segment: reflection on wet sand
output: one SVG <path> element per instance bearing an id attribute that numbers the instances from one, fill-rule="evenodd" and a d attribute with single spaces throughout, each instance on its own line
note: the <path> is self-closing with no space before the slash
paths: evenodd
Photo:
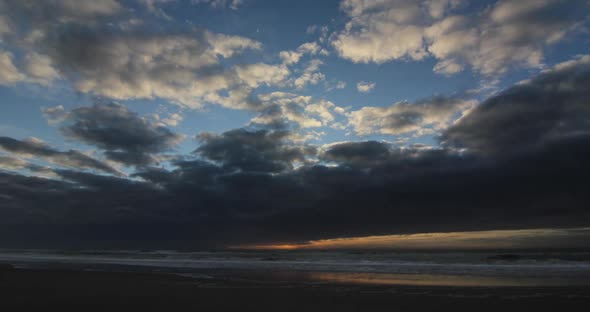
<path id="1" fill-rule="evenodd" d="M 565 286 L 575 284 L 576 281 L 561 279 L 512 278 L 479 276 L 412 274 L 367 273 L 329 272 L 308 272 L 308 279 L 321 282 L 347 284 L 372 285 L 404 285 L 427 286 L 452 286 L 481 287 L 492 287 L 543 286 Z"/>

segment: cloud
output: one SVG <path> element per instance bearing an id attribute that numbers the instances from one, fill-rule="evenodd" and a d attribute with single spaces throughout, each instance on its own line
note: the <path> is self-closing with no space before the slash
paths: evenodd
<path id="1" fill-rule="evenodd" d="M 588 20 L 585 13 L 590 5 L 585 1 L 544 0 L 534 1 L 503 0 L 483 8 L 482 11 L 462 15 L 455 13 L 456 9 L 462 6 L 462 1 L 425 1 L 393 0 L 370 2 L 355 0 L 343 0 L 340 7 L 350 18 L 344 29 L 333 38 L 332 44 L 341 57 L 359 63 L 381 63 L 397 60 L 421 60 L 429 56 L 435 57 L 438 61 L 434 68 L 437 73 L 449 75 L 462 71 L 467 64 L 475 71 L 487 75 L 500 75 L 515 66 L 538 68 L 543 66 L 544 49 L 563 39 Z"/>
<path id="2" fill-rule="evenodd" d="M 243 171 L 264 172 L 280 172 L 293 168 L 293 162 L 298 161 L 303 162 L 307 151 L 304 147 L 286 144 L 289 139 L 290 132 L 279 130 L 262 130 L 250 131 L 243 129 L 236 129 L 218 135 L 205 132 L 196 136 L 202 145 L 195 152 L 201 156 L 219 163 L 226 168 Z"/>
<path id="3" fill-rule="evenodd" d="M 116 1 L 107 1 L 95 4 L 89 1 L 73 2 L 67 1 L 46 2 L 36 7 L 32 1 L 13 1 L 3 2 L 4 12 L 15 12 L 9 16 L 2 16 L 5 41 L 10 49 L 28 51 L 16 59 L 10 51 L 0 52 L 0 84 L 11 84 L 22 82 L 36 83 L 46 86 L 59 79 L 71 83 L 76 90 L 90 95 L 117 100 L 146 99 L 163 99 L 176 104 L 192 108 L 200 108 L 212 99 L 220 98 L 218 93 L 226 93 L 236 89 L 250 88 L 282 82 L 290 73 L 286 67 L 281 65 L 229 63 L 224 62 L 248 50 L 259 51 L 263 48 L 260 42 L 244 37 L 216 33 L 203 29 L 194 28 L 185 32 L 155 31 L 137 22 L 134 27 L 122 26 L 135 18 Z M 144 5 L 150 10 L 157 10 L 156 1 L 147 1 Z M 307 51 L 312 48 L 304 44 L 301 49 Z M 22 68 L 14 64 L 22 64 Z"/>
<path id="4" fill-rule="evenodd" d="M 345 81 L 326 81 L 325 83 L 326 91 L 332 91 L 336 89 L 342 89 L 346 88 L 347 84 Z"/>
<path id="5" fill-rule="evenodd" d="M 52 168 L 45 166 L 41 166 L 24 160 L 20 158 L 9 157 L 0 155 L 0 171 L 4 170 L 11 171 L 15 171 L 19 172 L 28 171 L 36 176 L 47 178 L 56 178 L 57 176 Z"/>
<path id="6" fill-rule="evenodd" d="M 303 96 L 291 93 L 279 92 L 273 92 L 268 94 L 263 94 L 259 96 L 260 103 L 261 107 L 259 115 L 252 119 L 253 123 L 265 125 L 280 125 L 291 122 L 302 128 L 312 128 L 316 127 L 327 126 L 335 120 L 334 114 L 340 108 L 333 103 L 323 99 L 315 100 L 310 96 Z"/>
<path id="7" fill-rule="evenodd" d="M 475 101 L 442 97 L 436 97 L 414 102 L 399 102 L 387 107 L 364 107 L 359 110 L 348 113 L 348 121 L 358 135 L 383 134 L 396 135 L 431 130 L 436 132 L 443 130 L 450 125 L 452 121 L 467 113 L 474 105 Z"/>
<path id="8" fill-rule="evenodd" d="M 320 156 L 322 160 L 328 161 L 340 164 L 364 167 L 371 167 L 389 161 L 392 155 L 392 148 L 385 143 L 374 141 L 365 141 L 363 142 L 345 142 L 330 144 L 323 150 Z"/>
<path id="9" fill-rule="evenodd" d="M 309 62 L 305 68 L 301 76 L 297 78 L 293 81 L 294 86 L 298 89 L 304 88 L 307 84 L 316 85 L 321 81 L 325 80 L 325 75 L 319 71 L 319 67 L 324 63 L 318 59 L 314 59 Z"/>
<path id="10" fill-rule="evenodd" d="M 176 127 L 184 118 L 183 116 L 177 113 L 173 113 L 163 119 L 162 120 L 163 123 L 168 126 L 172 127 Z"/>
<path id="11" fill-rule="evenodd" d="M 116 0 L 95 1 L 89 0 L 82 0 L 78 1 L 74 0 L 39 1 L 31 0 L 5 0 L 0 3 L 0 12 L 5 12 L 9 14 L 0 16 L 0 31 L 4 41 L 20 48 L 30 49 L 35 44 L 47 39 L 47 36 L 54 30 L 65 24 L 74 24 L 95 25 L 108 19 L 121 16 L 125 11 L 122 5 Z"/>
<path id="12" fill-rule="evenodd" d="M 52 125 L 58 124 L 64 121 L 68 116 L 68 114 L 65 109 L 63 105 L 58 105 L 58 106 L 47 108 L 42 108 L 42 112 L 44 117 L 48 122 L 51 126 Z"/>
<path id="13" fill-rule="evenodd" d="M 298 47 L 296 51 L 282 51 L 278 54 L 283 61 L 283 64 L 290 65 L 298 63 L 301 58 L 306 55 L 315 55 L 319 53 L 325 54 L 324 50 L 320 47 L 318 43 L 314 42 L 309 42 L 302 44 Z"/>
<path id="14" fill-rule="evenodd" d="M 456 148 L 465 148 L 475 152 L 487 154 L 500 154 L 522 150 L 564 138 L 590 134 L 590 108 L 588 104 L 590 80 L 590 56 L 586 55 L 573 60 L 559 64 L 531 79 L 520 83 L 488 99 L 444 133 L 443 142 Z"/>
<path id="15" fill-rule="evenodd" d="M 144 5 L 147 10 L 147 11 L 156 16 L 167 20 L 172 20 L 172 17 L 165 13 L 163 9 L 159 7 L 159 4 L 163 4 L 168 3 L 174 1 L 172 0 L 137 0 Z"/>
<path id="16" fill-rule="evenodd" d="M 302 54 L 294 51 L 281 51 L 279 55 L 283 62 L 283 64 L 289 65 L 298 63 L 302 56 Z"/>
<path id="17" fill-rule="evenodd" d="M 520 66 L 538 68 L 543 66 L 543 56 L 545 47 L 554 44 L 576 29 L 583 22 L 586 16 L 580 12 L 588 9 L 588 3 L 581 1 L 573 1 L 546 0 L 525 2 L 519 1 L 499 1 L 489 9 L 482 19 L 475 21 L 471 18 L 456 16 L 450 16 L 434 24 L 426 30 L 426 37 L 430 42 L 429 51 L 441 61 L 435 66 L 435 71 L 451 74 L 460 70 L 465 63 L 470 65 L 475 70 L 487 75 L 491 75 L 504 73 L 512 66 Z"/>
<path id="18" fill-rule="evenodd" d="M 228 7 L 232 9 L 233 10 L 237 10 L 244 2 L 244 0 L 191 0 L 191 4 L 192 3 L 196 5 L 201 4 L 207 4 L 211 6 L 213 8 L 224 8 Z"/>
<path id="19" fill-rule="evenodd" d="M 0 201 L 3 234 L 28 232 L 29 236 L 15 235 L 0 237 L 18 237 L 19 245 L 63 246 L 77 243 L 54 233 L 66 233 L 87 247 L 116 248 L 126 247 L 211 248 L 246 243 L 298 242 L 324 238 L 370 235 L 541 227 L 570 227 L 585 225 L 589 219 L 586 210 L 588 196 L 583 183 L 590 172 L 587 162 L 590 153 L 588 137 L 570 138 L 560 144 L 550 144 L 514 157 L 489 159 L 471 155 L 460 155 L 448 150 L 397 149 L 384 142 L 346 142 L 327 147 L 321 155 L 330 165 L 315 163 L 292 169 L 292 162 L 303 156 L 301 150 L 292 150 L 284 133 L 236 129 L 220 135 L 202 135 L 203 145 L 197 152 L 198 158 L 179 161 L 170 169 L 148 168 L 137 173 L 135 181 L 71 171 L 58 171 L 63 181 L 0 173 L 0 195 L 10 199 Z M 84 207 L 83 213 L 70 214 L 77 207 Z"/>
<path id="20" fill-rule="evenodd" d="M 31 139 L 22 141 L 8 137 L 0 137 L 0 148 L 10 153 L 24 157 L 38 157 L 57 165 L 78 169 L 91 169 L 106 173 L 117 175 L 122 174 L 112 167 L 81 152 L 76 150 L 71 150 L 64 152 L 58 151 L 45 143 L 37 139 Z"/>
<path id="21" fill-rule="evenodd" d="M 12 85 L 18 82 L 25 80 L 25 76 L 16 68 L 13 62 L 13 57 L 12 53 L 5 51 L 0 50 L 0 85 Z"/>
<path id="22" fill-rule="evenodd" d="M 236 84 L 245 83 L 251 86 L 257 86 L 262 83 L 269 83 L 268 79 L 279 79 L 269 71 L 274 67 L 260 64 L 241 65 L 233 69 L 227 69 L 220 65 L 217 56 L 229 57 L 248 48 L 259 48 L 259 44 L 245 38 L 220 35 L 214 35 L 210 33 L 197 33 L 192 36 L 186 35 L 172 35 L 108 34 L 97 32 L 89 32 L 80 29 L 61 34 L 56 39 L 55 47 L 50 53 L 56 62 L 71 78 L 79 91 L 121 100 L 137 98 L 149 99 L 162 98 L 191 107 L 200 107 L 204 96 L 213 92 L 229 89 Z"/>
<path id="23" fill-rule="evenodd" d="M 76 150 L 62 151 L 35 139 L 0 138 L 0 243 L 4 246 L 111 248 L 212 248 L 245 243 L 291 242 L 351 236 L 496 229 L 585 226 L 589 223 L 587 182 L 590 171 L 590 138 L 587 107 L 590 59 L 587 55 L 559 64 L 478 103 L 464 99 L 437 96 L 413 102 L 399 102 L 386 107 L 366 107 L 354 110 L 337 107 L 333 102 L 304 95 L 266 90 L 274 86 L 296 87 L 295 78 L 302 78 L 301 86 L 312 84 L 321 64 L 314 56 L 301 73 L 289 66 L 304 60 L 285 57 L 281 64 L 247 63 L 230 59 L 247 50 L 261 50 L 259 42 L 197 29 L 187 33 L 150 32 L 146 29 L 122 28 L 108 18 L 128 12 L 115 1 L 81 3 L 81 7 L 68 7 L 66 2 L 47 1 L 34 8 L 31 1 L 1 3 L 16 8 L 13 15 L 0 21 L 3 51 L 0 57 L 0 81 L 8 85 L 26 81 L 44 84 L 63 79 L 73 83 L 77 90 L 101 97 L 128 99 L 162 99 L 194 108 L 206 101 L 232 108 L 249 110 L 254 117 L 248 127 L 197 135 L 195 153 L 169 155 L 183 137 L 167 128 L 181 121 L 183 115 L 167 114 L 143 117 L 116 103 L 68 109 L 62 106 L 43 109 L 46 119 L 71 140 L 95 146 L 106 159 L 128 165 L 133 174 L 127 177 L 103 161 Z M 437 58 L 436 72 L 451 74 L 469 67 L 487 75 L 498 75 L 511 66 L 541 66 L 544 47 L 564 38 L 579 23 L 578 15 L 568 15 L 579 2 L 529 1 L 501 1 L 479 12 L 481 19 L 457 15 L 461 4 L 457 1 L 343 1 L 343 7 L 351 22 L 331 39 L 339 55 L 359 63 Z M 414 144 L 402 148 L 390 142 L 368 141 L 314 145 L 306 143 L 324 133 L 307 130 L 322 126 L 341 128 L 343 117 L 357 134 L 415 135 L 440 134 L 441 146 Z M 290 52 L 322 55 L 313 43 Z M 165 156 L 166 166 L 152 167 Z M 36 164 L 49 161 L 50 168 Z"/>
<path id="24" fill-rule="evenodd" d="M 343 31 L 332 41 L 333 46 L 341 57 L 357 62 L 366 63 L 370 62 L 381 63 L 402 58 L 408 58 L 416 60 L 422 59 L 428 54 L 422 43 L 422 24 L 425 19 L 419 2 L 408 0 L 398 0 L 371 2 L 356 0 L 343 0 L 340 7 L 350 18 Z"/>
<path id="25" fill-rule="evenodd" d="M 66 112 L 60 107 L 45 109 L 44 114 L 53 122 L 60 121 L 63 125 L 60 130 L 67 137 L 74 140 L 99 147 L 104 150 L 107 158 L 128 165 L 145 165 L 155 162 L 155 155 L 172 149 L 184 138 L 180 135 L 176 134 L 164 127 L 149 121 L 128 110 L 126 106 L 115 103 L 108 104 L 98 104 L 88 107 L 82 107 Z"/>
<path id="26" fill-rule="evenodd" d="M 11 23 L 7 17 L 3 16 L 0 15 L 0 41 L 3 37 L 3 36 L 11 34 L 13 30 Z"/>
<path id="27" fill-rule="evenodd" d="M 116 0 L 93 1 L 91 0 L 71 0 L 45 1 L 41 3 L 33 0 L 4 0 L 1 7 L 7 12 L 11 12 L 12 16 L 17 17 L 25 17 L 30 21 L 34 21 L 36 27 L 45 23 L 61 22 L 59 23 L 76 22 L 87 22 L 97 18 L 111 16 L 120 14 L 123 10 L 122 5 Z"/>
<path id="28" fill-rule="evenodd" d="M 364 93 L 368 93 L 372 91 L 376 85 L 376 84 L 371 82 L 359 81 L 356 86 L 357 90 L 358 91 Z"/>
<path id="29" fill-rule="evenodd" d="M 4 169 L 15 170 L 19 170 L 25 168 L 27 164 L 27 162 L 21 159 L 17 158 L 2 156 L 0 156 L 0 168 Z"/>
<path id="30" fill-rule="evenodd" d="M 222 34 L 218 34 L 207 32 L 207 39 L 209 43 L 213 48 L 213 52 L 226 58 L 230 58 L 236 54 L 240 53 L 246 50 L 259 50 L 263 47 L 261 43 L 244 37 L 236 36 L 231 36 Z"/>
<path id="31" fill-rule="evenodd" d="M 263 63 L 255 63 L 257 64 L 238 65 L 235 69 L 237 76 L 241 82 L 245 83 L 247 86 L 255 88 L 263 84 L 268 85 L 273 85 L 281 83 L 289 76 L 290 72 L 285 66 L 271 65 Z"/>
<path id="32" fill-rule="evenodd" d="M 462 0 L 428 0 L 424 2 L 424 6 L 425 5 L 431 17 L 435 18 L 439 18 L 443 16 L 447 11 L 460 5 L 465 1 Z"/>
<path id="33" fill-rule="evenodd" d="M 52 83 L 52 81 L 57 79 L 61 76 L 53 66 L 51 59 L 47 56 L 33 52 L 27 54 L 25 58 L 25 70 L 30 80 L 40 84 L 46 86 Z"/>
<path id="34" fill-rule="evenodd" d="M 7 51 L 0 50 L 0 85 L 13 85 L 17 83 L 35 83 L 46 86 L 50 84 L 54 80 L 59 78 L 59 74 L 55 68 L 53 68 L 51 60 L 46 56 L 34 52 L 28 53 L 24 59 L 24 68 L 17 68 L 13 54 Z"/>
<path id="35" fill-rule="evenodd" d="M 210 248 L 247 243 L 267 243 L 301 241 L 350 236 L 541 227 L 572 227 L 584 225 L 590 220 L 586 210 L 588 198 L 584 183 L 590 171 L 587 160 L 590 155 L 590 135 L 584 133 L 562 136 L 516 153 L 482 155 L 477 152 L 458 152 L 453 148 L 426 149 L 415 147 L 399 148 L 387 142 L 343 142 L 320 147 L 302 145 L 291 140 L 293 133 L 283 129 L 234 129 L 221 134 L 203 133 L 198 137 L 200 144 L 194 155 L 172 162 L 169 168 L 141 168 L 131 180 L 67 170 L 57 170 L 60 179 L 47 179 L 0 172 L 0 211 L 3 233 L 0 237 L 18 237 L 19 246 L 72 246 L 75 242 L 55 233 L 67 233 L 66 237 L 74 237 L 85 246 L 116 248 L 164 247 L 173 248 Z M 571 87 L 566 82 L 577 79 L 579 73 L 570 71 L 581 66 L 576 61 L 560 65 L 537 78 L 560 80 L 562 89 Z M 485 110 L 496 110 L 493 101 L 484 101 Z M 83 208 L 83 213 L 72 214 L 71 210 Z M 540 115 L 532 114 L 527 120 L 535 120 Z M 543 87 L 531 90 L 544 92 Z M 25 231 L 28 235 L 13 235 Z M 550 76 L 561 70 L 561 74 Z"/>

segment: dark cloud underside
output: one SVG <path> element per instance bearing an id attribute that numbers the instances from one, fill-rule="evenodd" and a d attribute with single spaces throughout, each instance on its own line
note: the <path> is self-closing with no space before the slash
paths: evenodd
<path id="1" fill-rule="evenodd" d="M 58 116 L 56 108 L 46 109 L 45 113 L 48 119 L 60 119 L 64 124 L 61 129 L 62 133 L 67 137 L 105 150 L 105 156 L 111 160 L 130 165 L 146 165 L 155 161 L 154 156 L 159 153 L 169 151 L 179 143 L 183 137 L 174 133 L 167 128 L 149 121 L 128 110 L 126 106 L 114 103 L 108 104 L 96 104 L 92 106 L 76 108 L 69 112 L 61 112 L 62 116 Z"/>
<path id="2" fill-rule="evenodd" d="M 4 232 L 27 228 L 29 244 L 39 241 L 140 246 L 169 245 L 194 248 L 216 247 L 244 243 L 263 243 L 364 235 L 513 228 L 584 226 L 589 223 L 587 180 L 590 173 L 590 111 L 587 103 L 590 78 L 590 60 L 583 58 L 559 66 L 488 99 L 442 135 L 444 149 L 398 148 L 383 142 L 348 142 L 331 145 L 319 150 L 290 141 L 292 133 L 283 129 L 235 129 L 218 135 L 209 133 L 199 134 L 200 147 L 195 151 L 197 158 L 175 161 L 173 169 L 144 169 L 137 172 L 134 180 L 97 175 L 70 170 L 55 170 L 61 181 L 1 173 L 0 204 Z M 166 148 L 170 133 L 158 128 L 148 127 L 120 106 L 94 106 L 71 112 L 72 125 L 64 132 L 112 152 L 130 150 L 148 154 Z M 34 154 L 46 157 L 73 157 L 42 145 L 2 138 L 2 147 L 10 152 Z M 80 241 L 72 241 L 61 236 L 74 234 Z M 86 110 L 90 110 L 95 119 L 86 121 Z M 315 155 L 320 162 L 304 163 Z M 296 163 L 304 164 L 295 170 Z"/>
<path id="3" fill-rule="evenodd" d="M 106 0 L 54 1 L 0 1 L 0 86 L 30 83 L 48 87 L 54 80 L 98 101 L 153 100 L 173 103 L 182 108 L 203 108 L 204 103 L 255 113 L 248 126 L 219 133 L 202 132 L 196 135 L 192 154 L 179 156 L 176 148 L 185 137 L 164 126 L 166 118 L 141 116 L 124 105 L 111 102 L 69 109 L 59 106 L 42 110 L 46 118 L 68 141 L 96 149 L 91 152 L 60 150 L 37 139 L 0 138 L 0 245 L 18 247 L 136 248 L 212 248 L 232 245 L 292 242 L 351 236 L 473 230 L 587 226 L 590 221 L 588 181 L 590 169 L 590 56 L 581 56 L 548 69 L 480 102 L 461 97 L 434 96 L 413 102 L 403 101 L 384 107 L 342 108 L 327 100 L 286 92 L 331 82 L 319 71 L 330 45 L 336 56 L 358 63 L 382 63 L 397 60 L 437 59 L 434 71 L 447 76 L 468 68 L 491 81 L 513 67 L 541 68 L 545 49 L 581 27 L 587 19 L 588 2 L 551 0 L 546 2 L 501 1 L 476 14 L 460 16 L 455 1 L 444 1 L 447 8 L 409 0 L 370 2 L 351 0 L 342 1 L 346 27 L 274 56 L 279 63 L 244 63 L 252 57 L 231 58 L 247 50 L 261 51 L 262 43 L 243 37 L 220 34 L 194 27 L 183 33 L 133 23 L 133 12 L 125 1 Z M 315 146 L 301 138 L 318 134 L 309 128 L 329 131 L 347 129 L 358 135 L 386 135 L 396 139 L 429 137 L 439 141 L 435 148 L 417 145 L 403 148 L 384 141 L 344 142 Z M 167 15 L 152 3 L 143 9 L 165 20 Z M 167 122 L 174 125 L 184 118 L 178 115 Z"/>

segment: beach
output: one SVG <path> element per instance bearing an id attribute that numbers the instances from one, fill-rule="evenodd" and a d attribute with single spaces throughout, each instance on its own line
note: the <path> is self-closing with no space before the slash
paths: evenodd
<path id="1" fill-rule="evenodd" d="M 525 311 L 555 309 L 573 310 L 577 305 L 590 303 L 590 253 L 585 250 L 568 250 L 521 251 L 517 254 L 499 254 L 495 251 L 447 251 L 443 252 L 407 251 L 207 251 L 185 252 L 180 251 L 102 250 L 1 250 L 0 255 L 0 308 L 4 311 L 54 310 L 111 311 L 145 310 L 170 311 L 192 309 L 203 311 L 428 311 L 436 310 L 465 311 Z"/>
<path id="2" fill-rule="evenodd" d="M 162 273 L 112 272 L 67 270 L 29 269 L 5 268 L 0 271 L 0 307 L 5 311 L 55 310 L 62 311 L 127 311 L 131 309 L 169 311 L 193 309 L 200 311 L 428 311 L 436 310 L 453 311 L 528 311 L 558 309 L 565 311 L 590 303 L 590 287 L 466 287 L 383 285 L 333 282 L 315 283 L 294 280 L 270 281 L 261 280 L 187 277 Z"/>

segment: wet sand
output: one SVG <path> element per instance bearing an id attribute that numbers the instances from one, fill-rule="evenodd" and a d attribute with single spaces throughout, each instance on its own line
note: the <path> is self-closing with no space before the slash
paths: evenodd
<path id="1" fill-rule="evenodd" d="M 194 309 L 196 311 L 414 311 L 542 311 L 559 309 L 569 311 L 590 304 L 590 287 L 468 287 L 380 285 L 339 282 L 311 283 L 294 280 L 264 280 L 188 277 L 159 273 L 135 273 L 97 272 L 65 270 L 15 269 L 1 268 L 0 273 L 0 311 L 133 311 L 137 310 L 154 311 L 170 311 Z"/>

